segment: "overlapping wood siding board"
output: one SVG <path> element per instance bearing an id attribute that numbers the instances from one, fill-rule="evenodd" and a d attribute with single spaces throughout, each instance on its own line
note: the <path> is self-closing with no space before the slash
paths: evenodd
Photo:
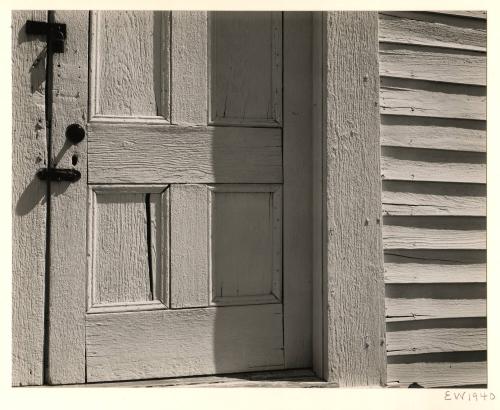
<path id="1" fill-rule="evenodd" d="M 384 258 L 386 293 L 388 384 L 405 387 L 415 382 L 424 387 L 474 386 L 487 384 L 486 348 L 486 13 L 462 11 L 452 12 L 384 12 L 379 13 L 381 146 Z"/>

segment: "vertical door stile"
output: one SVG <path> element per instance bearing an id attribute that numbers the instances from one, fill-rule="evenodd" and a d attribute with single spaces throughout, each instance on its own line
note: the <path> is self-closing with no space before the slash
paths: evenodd
<path id="1" fill-rule="evenodd" d="M 284 103 L 283 152 L 284 184 L 283 196 L 284 210 L 284 297 L 284 320 L 285 358 L 287 367 L 295 368 L 311 366 L 312 354 L 312 328 L 311 324 L 312 312 L 312 199 L 312 169 L 311 165 L 312 151 L 312 78 L 312 13 L 284 13 Z"/>
<path id="2" fill-rule="evenodd" d="M 81 179 L 75 183 L 56 182 L 51 184 L 50 257 L 50 288 L 47 302 L 49 310 L 48 331 L 48 346 L 46 382 L 53 384 L 85 383 L 85 329 L 83 320 L 86 306 L 86 293 L 87 255 L 85 230 L 87 214 L 87 139 L 74 146 L 65 137 L 66 127 L 76 122 L 85 128 L 87 120 L 88 58 L 88 33 L 89 13 L 85 11 L 56 11 L 54 20 L 66 23 L 68 28 L 64 53 L 54 54 L 53 65 L 53 90 L 52 153 L 52 167 L 77 169 L 81 174 Z"/>

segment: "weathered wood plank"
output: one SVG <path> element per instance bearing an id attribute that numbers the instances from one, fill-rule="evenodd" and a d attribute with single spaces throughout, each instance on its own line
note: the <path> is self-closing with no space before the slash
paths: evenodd
<path id="1" fill-rule="evenodd" d="M 313 13 L 312 67 L 312 188 L 313 192 L 312 203 L 313 222 L 312 227 L 312 245 L 313 249 L 312 260 L 313 265 L 312 292 L 312 368 L 318 376 L 323 376 L 324 358 L 323 350 L 324 342 L 323 330 L 324 324 L 323 316 L 325 295 L 323 291 L 324 270 L 324 214 L 323 210 L 324 198 L 324 186 L 323 115 L 323 76 L 324 54 L 323 46 L 324 20 L 322 13 Z"/>
<path id="2" fill-rule="evenodd" d="M 388 364 L 387 369 L 388 379 L 388 383 L 392 383 L 397 382 L 400 387 L 406 387 L 411 383 L 416 382 L 426 388 L 456 386 L 477 385 L 486 384 L 487 380 L 487 366 L 486 362 L 456 362 L 420 363 L 399 364 Z"/>
<path id="3" fill-rule="evenodd" d="M 383 211 L 383 215 L 411 216 L 434 216 L 438 215 L 447 216 L 451 215 L 456 216 L 486 216 L 486 198 L 464 198 L 466 199 L 444 197 L 440 198 L 430 198 L 424 195 L 417 196 L 401 195 L 396 194 L 389 198 L 384 191 Z"/>
<path id="4" fill-rule="evenodd" d="M 397 298 L 386 298 L 386 318 L 388 322 L 422 320 L 432 319 L 451 318 L 482 317 L 486 316 L 486 299 L 437 299 L 417 298 L 413 299 Z"/>
<path id="5" fill-rule="evenodd" d="M 486 94 L 485 89 L 474 86 L 463 86 L 443 84 L 433 85 L 415 80 L 399 80 L 386 78 L 381 80 L 380 97 L 380 110 L 381 114 L 431 117 L 482 120 L 486 120 Z"/>
<path id="6" fill-rule="evenodd" d="M 472 153 L 417 149 L 394 147 L 383 147 L 382 152 L 381 164 L 382 180 L 444 182 L 469 183 L 477 183 L 482 184 L 486 183 L 486 156 L 482 153 Z"/>
<path id="7" fill-rule="evenodd" d="M 412 216 L 486 216 L 486 190 L 484 185 L 436 183 L 395 181 L 384 181 L 383 185 L 382 200 L 383 215 Z"/>
<path id="8" fill-rule="evenodd" d="M 460 264 L 486 264 L 486 250 L 386 250 L 384 253 L 385 262 L 392 263 L 400 263 L 405 261 L 412 263 L 429 263 Z"/>
<path id="9" fill-rule="evenodd" d="M 210 79 L 211 123 L 222 124 L 263 126 L 280 126 L 282 113 L 282 24 L 280 12 L 219 11 L 210 13 L 210 63 L 211 75 Z"/>
<path id="10" fill-rule="evenodd" d="M 379 94 L 378 45 L 377 30 L 377 12 L 327 12 L 325 16 L 323 41 L 326 60 L 324 64 L 324 132 L 326 193 L 325 191 L 325 239 L 326 266 L 324 290 L 326 296 L 325 319 L 325 376 L 327 380 L 337 381 L 341 386 L 352 385 L 379 385 L 385 383 L 386 362 L 385 343 L 385 323 L 383 319 L 384 299 L 382 241 L 380 229 L 381 201 L 379 169 L 380 153 L 379 137 L 380 117 L 377 105 Z"/>
<path id="11" fill-rule="evenodd" d="M 311 210 L 312 202 L 312 140 L 310 136 L 312 125 L 312 79 L 311 75 L 312 13 L 285 13 L 284 18 L 283 80 L 284 84 L 283 131 L 284 184 L 283 193 L 283 221 L 284 225 L 283 248 L 283 267 L 285 364 L 290 368 L 310 367 L 312 359 L 311 317 L 312 301 L 312 251 L 311 242 L 312 230 Z"/>
<path id="12" fill-rule="evenodd" d="M 168 12 L 136 11 L 98 11 L 92 13 L 91 39 L 92 43 L 91 66 L 91 117 L 106 117 L 111 116 L 139 118 L 158 117 L 168 121 L 170 117 L 169 96 L 170 80 L 170 16 Z"/>
<path id="13" fill-rule="evenodd" d="M 466 17 L 481 19 L 486 19 L 487 17 L 487 12 L 485 11 L 461 11 L 463 10 L 457 11 L 447 11 L 449 10 L 444 11 L 440 10 L 441 11 L 433 11 L 431 12 L 436 13 L 455 16 Z"/>
<path id="14" fill-rule="evenodd" d="M 448 49 L 444 51 L 440 48 L 384 43 L 380 43 L 380 75 L 384 76 L 454 83 L 478 85 L 486 86 L 486 54 L 475 52 L 459 51 Z"/>
<path id="15" fill-rule="evenodd" d="M 486 30 L 477 28 L 443 24 L 439 22 L 418 20 L 399 16 L 393 16 L 381 13 L 379 21 L 379 37 L 380 41 L 384 42 L 421 45 L 477 51 L 486 51 Z"/>
<path id="16" fill-rule="evenodd" d="M 171 192 L 171 284 L 171 308 L 179 308 L 208 306 L 210 297 L 209 290 L 209 238 L 208 191 L 206 186 L 198 185 L 171 185 Z"/>
<path id="17" fill-rule="evenodd" d="M 216 182 L 233 183 L 282 183 L 282 163 L 281 130 L 268 128 L 202 127 L 179 127 L 148 124 L 142 125 L 93 123 L 89 125 L 89 183 L 212 183 Z"/>
<path id="18" fill-rule="evenodd" d="M 385 284 L 410 283 L 486 283 L 486 264 L 456 264 L 422 263 L 391 263 L 386 262 L 384 265 L 385 273 Z"/>
<path id="19" fill-rule="evenodd" d="M 486 350 L 487 342 L 485 328 L 433 328 L 429 329 L 410 330 L 387 332 L 386 336 L 387 350 L 387 354 L 391 356 L 419 354 L 441 352 L 457 352 Z"/>
<path id="20" fill-rule="evenodd" d="M 172 31 L 171 35 L 172 47 L 171 55 L 172 63 L 172 97 L 171 116 L 173 124 L 189 124 L 206 125 L 208 117 L 207 66 L 207 11 L 172 11 L 171 20 Z"/>
<path id="21" fill-rule="evenodd" d="M 56 11 L 54 21 L 64 21 L 71 29 L 65 44 L 66 52 L 54 55 L 53 129 L 52 155 L 53 161 L 52 166 L 60 168 L 73 168 L 81 171 L 81 179 L 75 183 L 51 183 L 51 191 L 50 290 L 48 303 L 50 307 L 47 382 L 52 384 L 81 383 L 85 381 L 85 331 L 83 319 L 86 307 L 86 295 L 87 257 L 85 228 L 87 217 L 87 145 L 85 140 L 77 145 L 70 145 L 65 135 L 65 129 L 69 124 L 76 123 L 86 126 L 88 97 L 88 47 L 89 13 L 84 11 L 74 11 L 70 12 Z"/>
<path id="22" fill-rule="evenodd" d="M 465 120 L 460 122 L 454 119 L 437 119 L 422 117 L 401 117 L 389 115 L 383 115 L 381 127 L 381 145 L 414 148 L 437 149 L 455 151 L 486 152 L 486 130 L 485 123 L 480 123 L 481 127 L 473 127 L 478 121 L 470 122 Z"/>
<path id="23" fill-rule="evenodd" d="M 388 225 L 384 224 L 383 229 L 383 233 L 384 249 L 486 249 L 486 231 L 481 229 L 468 230 L 454 229 L 434 229 L 430 227 Z"/>
<path id="24" fill-rule="evenodd" d="M 197 309 L 163 310 L 135 313 L 131 312 L 121 313 L 87 315 L 86 323 L 87 337 L 87 376 L 89 382 L 108 380 L 129 380 L 160 377 L 229 373 L 251 369 L 255 370 L 280 369 L 284 368 L 283 349 L 282 305 L 278 304 L 264 305 L 220 307 Z"/>
<path id="25" fill-rule="evenodd" d="M 45 64 L 44 49 L 46 44 L 43 38 L 36 36 L 28 36 L 25 31 L 25 20 L 47 21 L 47 11 L 12 11 L 12 186 L 12 386 L 43 385 L 44 312 L 45 260 L 46 240 L 46 184 L 35 177 L 36 170 L 47 165 L 47 156 L 45 118 Z"/>
<path id="26" fill-rule="evenodd" d="M 210 240 L 211 298 L 210 302 L 214 305 L 230 305 L 276 303 L 282 301 L 282 190 L 280 185 L 240 185 L 224 184 L 210 187 L 209 207 L 210 211 Z"/>
<path id="27" fill-rule="evenodd" d="M 307 388 L 314 387 L 322 388 L 331 387 L 339 387 L 334 383 L 326 382 L 317 376 L 313 371 L 306 369 L 294 369 L 294 370 L 242 373 L 231 375 L 172 378 L 116 382 L 92 383 L 84 385 L 72 385 L 72 387 L 169 387 L 267 387 Z"/>
<path id="28" fill-rule="evenodd" d="M 161 219 L 160 194 L 112 192 L 106 192 L 96 195 L 92 210 L 94 217 L 92 224 L 93 250 L 91 275 L 90 279 L 92 283 L 92 304 L 100 304 L 137 302 L 154 300 L 158 293 L 155 288 L 160 279 L 157 275 L 161 274 L 161 259 L 152 251 L 159 247 L 161 232 L 162 223 Z"/>

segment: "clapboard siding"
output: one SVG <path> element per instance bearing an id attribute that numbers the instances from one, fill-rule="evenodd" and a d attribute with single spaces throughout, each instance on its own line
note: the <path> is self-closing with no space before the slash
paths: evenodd
<path id="1" fill-rule="evenodd" d="M 380 14 L 379 25 L 379 40 L 383 42 L 406 44 L 412 44 L 465 50 L 482 51 L 486 51 L 486 24 L 484 24 L 484 28 L 480 29 L 473 27 L 464 27 L 459 24 L 444 24 L 440 21 L 432 21 L 433 15 L 428 15 L 422 20 L 410 18 L 409 13 L 396 13 L 390 14 L 385 12 Z M 417 15 L 411 17 L 423 17 L 425 13 L 413 13 Z M 456 23 L 460 23 L 461 18 L 455 17 Z"/>
<path id="2" fill-rule="evenodd" d="M 380 74 L 386 76 L 453 83 L 486 86 L 486 57 L 484 53 L 462 50 L 441 49 L 434 47 L 382 43 L 380 47 Z"/>
<path id="3" fill-rule="evenodd" d="M 481 184 L 448 183 L 434 182 L 413 182 L 409 184 L 405 181 L 383 181 L 383 192 L 382 196 L 383 204 L 383 215 L 413 216 L 486 216 L 486 193 L 485 186 Z"/>
<path id="4" fill-rule="evenodd" d="M 457 118 L 473 120 L 486 120 L 486 98 L 485 87 L 450 84 L 446 83 L 432 83 L 427 81 L 382 77 L 380 84 L 380 103 L 381 113 L 393 115 L 404 115 L 445 118 Z"/>
<path id="5" fill-rule="evenodd" d="M 383 146 L 432 149 L 453 151 L 486 152 L 486 135 L 485 122 L 481 121 L 475 121 L 422 117 L 395 116 L 383 115 L 381 119 L 381 141 Z"/>
<path id="6" fill-rule="evenodd" d="M 423 362 L 395 364 L 391 363 L 388 364 L 388 384 L 397 383 L 398 386 L 407 387 L 417 380 L 421 386 L 431 388 L 462 386 L 470 386 L 485 385 L 487 381 L 487 369 L 485 360 L 478 362 L 449 362 L 427 363 Z M 397 375 L 396 379 L 391 375 Z"/>
<path id="7" fill-rule="evenodd" d="M 472 386 L 486 385 L 486 160 L 486 13 L 477 11 L 397 12 L 383 11 L 379 17 L 380 63 L 381 161 L 384 258 L 386 290 L 387 350 L 388 357 L 387 378 L 388 385 L 406 387 L 414 382 L 426 387 Z"/>
<path id="8" fill-rule="evenodd" d="M 387 336 L 387 353 L 389 356 L 457 351 L 478 351 L 486 349 L 486 328 L 438 328 L 436 329 L 426 329 L 408 330 L 389 332 Z"/>

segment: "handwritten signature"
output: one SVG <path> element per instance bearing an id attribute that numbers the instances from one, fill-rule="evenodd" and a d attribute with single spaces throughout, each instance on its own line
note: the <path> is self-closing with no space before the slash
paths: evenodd
<path id="1" fill-rule="evenodd" d="M 444 394 L 444 400 L 463 401 L 492 401 L 496 398 L 494 393 L 488 392 L 482 392 L 460 391 L 454 391 L 446 390 Z"/>

